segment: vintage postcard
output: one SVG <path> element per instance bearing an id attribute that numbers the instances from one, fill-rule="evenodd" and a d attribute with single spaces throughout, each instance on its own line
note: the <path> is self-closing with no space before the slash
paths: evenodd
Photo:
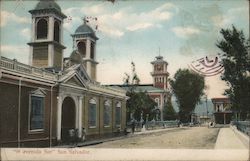
<path id="1" fill-rule="evenodd" d="M 124 160 L 128 161 L 135 160 L 203 160 L 246 161 L 250 159 L 249 147 L 250 125 L 250 74 L 249 1 L 243 0 L 104 0 L 0 0 L 0 19 L 0 160 L 6 161 L 27 160 Z"/>

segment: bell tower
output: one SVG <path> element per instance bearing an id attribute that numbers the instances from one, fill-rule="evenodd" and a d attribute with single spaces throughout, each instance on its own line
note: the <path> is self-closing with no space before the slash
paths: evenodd
<path id="1" fill-rule="evenodd" d="M 154 87 L 163 88 L 161 89 L 167 90 L 168 84 L 167 85 L 168 81 L 168 79 L 167 81 L 169 74 L 167 71 L 168 62 L 164 61 L 162 56 L 157 56 L 154 58 L 156 58 L 155 60 L 151 62 L 151 63 L 153 67 L 153 72 L 151 72 L 151 74 L 153 78 L 153 83 Z"/>
<path id="2" fill-rule="evenodd" d="M 95 32 L 87 23 L 87 21 L 84 17 L 84 23 L 77 28 L 74 34 L 71 35 L 73 39 L 73 48 L 74 52 L 79 53 L 81 58 L 83 59 L 82 62 L 86 69 L 88 74 L 92 80 L 96 81 L 97 70 L 96 69 L 98 63 L 96 60 L 96 42 L 98 39 L 95 34 Z"/>
<path id="3" fill-rule="evenodd" d="M 60 6 L 53 0 L 40 0 L 34 9 L 29 11 L 32 16 L 32 23 L 31 40 L 28 44 L 30 47 L 30 57 L 29 61 L 30 65 L 43 68 L 52 68 L 56 70 L 62 70 L 63 56 L 63 50 L 66 47 L 62 45 L 63 35 L 62 27 L 63 21 L 66 17 L 61 11 Z"/>

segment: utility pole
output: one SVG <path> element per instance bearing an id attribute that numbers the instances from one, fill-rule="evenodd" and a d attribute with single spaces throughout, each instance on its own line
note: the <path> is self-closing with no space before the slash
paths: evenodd
<path id="1" fill-rule="evenodd" d="M 208 112 L 207 99 L 207 95 L 205 95 L 206 108 L 207 112 L 207 119 L 208 117 Z"/>

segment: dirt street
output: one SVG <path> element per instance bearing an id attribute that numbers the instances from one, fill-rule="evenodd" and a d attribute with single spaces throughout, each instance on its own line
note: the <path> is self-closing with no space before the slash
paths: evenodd
<path id="1" fill-rule="evenodd" d="M 196 127 L 192 127 L 190 128 L 185 128 L 175 129 L 170 131 L 166 131 L 145 135 L 143 135 L 133 136 L 119 140 L 107 142 L 106 142 L 88 147 L 93 148 L 146 148 L 158 148 L 171 149 L 175 148 L 182 149 L 190 148 L 195 149 L 213 149 L 214 147 L 219 130 L 219 128 Z"/>

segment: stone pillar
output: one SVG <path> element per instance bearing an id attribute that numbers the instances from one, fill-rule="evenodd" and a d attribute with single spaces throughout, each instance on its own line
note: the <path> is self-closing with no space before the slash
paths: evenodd
<path id="1" fill-rule="evenodd" d="M 29 51 L 29 65 L 32 66 L 33 64 L 33 46 L 30 46 Z"/>
<path id="2" fill-rule="evenodd" d="M 57 139 L 58 141 L 61 140 L 61 128 L 62 114 L 62 97 L 60 96 L 58 96 L 58 100 L 56 101 L 58 101 L 57 106 Z"/>
<path id="3" fill-rule="evenodd" d="M 48 28 L 48 39 L 49 41 L 53 41 L 54 39 L 54 17 L 49 17 Z M 53 44 L 49 44 L 48 47 L 48 67 L 53 67 L 54 63 L 54 46 Z"/>
<path id="4" fill-rule="evenodd" d="M 75 129 L 76 129 L 80 130 L 78 129 L 79 125 L 79 120 L 78 122 L 79 118 L 79 106 L 78 108 L 79 104 L 78 97 L 74 97 L 75 107 Z"/>
<path id="5" fill-rule="evenodd" d="M 91 79 L 93 79 L 91 73 L 91 62 L 89 61 L 86 62 L 87 73 Z"/>
<path id="6" fill-rule="evenodd" d="M 78 111 L 78 115 L 79 113 L 78 118 L 78 131 L 79 129 L 78 133 L 78 137 L 81 138 L 82 136 L 82 101 L 83 97 L 81 96 L 79 97 L 78 98 L 78 109 L 79 107 Z"/>
<path id="7" fill-rule="evenodd" d="M 54 37 L 54 17 L 49 17 L 48 30 L 48 40 L 53 41 Z"/>
<path id="8" fill-rule="evenodd" d="M 36 28 L 36 26 L 35 17 L 32 17 L 32 23 L 31 36 L 31 41 L 34 42 L 36 38 L 36 32 L 35 34 Z"/>
<path id="9" fill-rule="evenodd" d="M 54 45 L 53 44 L 49 44 L 48 47 L 48 65 L 49 67 L 53 67 L 54 65 Z"/>
<path id="10" fill-rule="evenodd" d="M 91 40 L 90 39 L 86 39 L 86 58 L 89 59 L 90 59 L 90 54 L 91 50 L 90 52 L 91 48 Z"/>

